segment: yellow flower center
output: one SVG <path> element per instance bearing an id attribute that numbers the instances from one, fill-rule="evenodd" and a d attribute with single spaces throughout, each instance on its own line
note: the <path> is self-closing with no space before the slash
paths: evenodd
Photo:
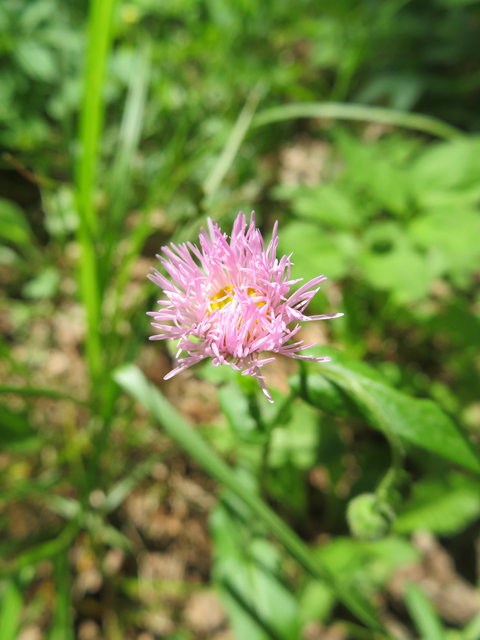
<path id="1" fill-rule="evenodd" d="M 221 309 L 227 304 L 233 301 L 233 295 L 229 295 L 233 292 L 233 286 L 229 285 L 221 290 L 210 299 L 210 304 L 208 310 L 207 310 L 209 315 L 217 309 Z"/>
<path id="2" fill-rule="evenodd" d="M 234 301 L 234 290 L 232 285 L 228 285 L 218 291 L 215 295 L 210 298 L 210 303 L 207 312 L 209 316 L 217 309 L 221 309 L 230 303 Z M 256 297 L 259 293 L 252 287 L 247 287 L 247 295 L 251 297 Z M 257 306 L 263 306 L 267 303 L 263 301 L 259 301 L 254 303 Z"/>

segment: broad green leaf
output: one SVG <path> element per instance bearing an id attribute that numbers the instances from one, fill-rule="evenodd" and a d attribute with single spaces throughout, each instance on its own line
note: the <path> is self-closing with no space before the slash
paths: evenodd
<path id="1" fill-rule="evenodd" d="M 350 229 L 358 226 L 362 223 L 361 217 L 355 209 L 355 205 L 342 188 L 338 186 L 330 184 L 323 184 L 313 189 L 303 188 L 296 193 L 292 199 L 292 210 L 300 217 L 322 223 L 335 229 L 344 230 Z"/>
<path id="2" fill-rule="evenodd" d="M 315 347 L 310 351 L 316 355 L 331 356 L 331 362 L 310 366 L 310 371 L 314 371 L 314 375 L 322 375 L 348 395 L 364 418 L 371 426 L 380 430 L 385 434 L 430 451 L 473 471 L 480 472 L 480 457 L 478 452 L 451 419 L 431 400 L 413 398 L 392 388 L 369 368 L 341 353 L 328 347 Z M 308 377 L 305 400 L 313 402 L 315 397 L 308 398 Z"/>
<path id="3" fill-rule="evenodd" d="M 289 463 L 299 469 L 310 469 L 315 463 L 320 435 L 318 423 L 318 415 L 306 404 L 298 401 L 292 405 L 292 415 L 287 424 L 272 430 L 270 447 L 269 466 L 273 468 L 279 468 Z"/>
<path id="4" fill-rule="evenodd" d="M 476 191 L 478 200 L 478 176 L 480 172 L 480 139 L 474 136 L 431 145 L 427 149 L 411 167 L 411 181 L 412 187 L 420 204 L 424 206 L 434 206 L 443 204 L 446 197 L 451 199 L 448 204 L 453 204 L 452 196 L 464 201 L 464 195 L 472 189 Z"/>
<path id="5" fill-rule="evenodd" d="M 16 46 L 14 53 L 17 62 L 26 74 L 34 80 L 39 80 L 49 82 L 55 80 L 58 71 L 56 58 L 52 50 L 33 40 L 21 40 Z"/>
<path id="6" fill-rule="evenodd" d="M 36 2 L 27 4 L 24 10 L 21 12 L 20 23 L 22 31 L 30 33 L 33 32 L 38 25 L 50 18 L 55 14 L 56 8 L 54 1 L 50 0 L 36 0 Z"/>
<path id="7" fill-rule="evenodd" d="M 292 222 L 284 227 L 280 236 L 279 253 L 284 253 L 288 255 L 293 252 L 292 261 L 295 265 L 293 269 L 293 277 L 303 277 L 306 281 L 322 274 L 328 274 L 329 278 L 338 279 L 348 274 L 351 268 L 352 260 L 357 250 L 357 243 L 352 235 L 340 233 L 326 233 L 320 226 L 306 222 Z"/>
<path id="8" fill-rule="evenodd" d="M 340 139 L 340 144 L 348 165 L 348 174 L 351 181 L 366 191 L 369 197 L 373 199 L 380 206 L 395 214 L 404 215 L 408 209 L 410 196 L 406 172 L 397 167 L 392 160 L 384 151 L 380 145 L 367 144 L 353 138 L 342 135 Z"/>
<path id="9" fill-rule="evenodd" d="M 403 228 L 397 222 L 382 222 L 374 225 L 366 232 L 364 239 L 366 246 L 365 250 L 361 253 L 359 263 L 365 278 L 374 288 L 390 292 L 398 303 L 406 303 L 427 298 L 430 282 L 437 273 L 436 265 L 429 262 L 428 257 L 421 255 L 404 233 Z"/>
<path id="10" fill-rule="evenodd" d="M 303 623 L 315 620 L 319 620 L 325 624 L 328 620 L 335 603 L 335 597 L 331 590 L 324 583 L 317 581 L 309 581 L 306 585 L 301 594 L 299 600 L 300 616 Z"/>
<path id="11" fill-rule="evenodd" d="M 32 280 L 26 283 L 22 289 L 23 295 L 27 298 L 35 300 L 40 299 L 48 299 L 53 297 L 57 293 L 60 282 L 60 272 L 54 267 L 46 267 Z"/>
<path id="12" fill-rule="evenodd" d="M 350 582 L 361 584 L 369 590 L 384 587 L 387 583 L 394 571 L 403 565 L 413 563 L 419 559 L 419 554 L 410 542 L 397 536 L 393 535 L 378 541 L 367 541 L 343 537 L 337 537 L 317 549 L 318 556 L 334 571 Z"/>
<path id="13" fill-rule="evenodd" d="M 21 445 L 30 440 L 36 436 L 36 432 L 31 426 L 25 414 L 14 412 L 4 405 L 0 405 L 0 444 L 3 446 L 10 446 Z"/>
<path id="14" fill-rule="evenodd" d="M 3 592 L 1 596 L 0 613 L 0 638 L 3 640 L 16 640 L 19 628 L 20 616 L 23 605 L 23 600 L 22 595 L 16 584 L 12 581 L 4 583 Z"/>
<path id="15" fill-rule="evenodd" d="M 10 242 L 22 246 L 31 242 L 31 230 L 23 211 L 18 205 L 11 201 L 0 197 L 0 240 Z"/>
<path id="16" fill-rule="evenodd" d="M 418 530 L 425 529 L 439 535 L 449 536 L 459 532 L 480 516 L 480 487 L 478 481 L 463 476 L 457 473 L 451 473 L 447 477 L 421 480 L 414 485 L 411 499 L 400 509 L 393 528 L 400 533 L 412 533 Z"/>
<path id="17" fill-rule="evenodd" d="M 228 421 L 230 426 L 238 438 L 243 442 L 257 444 L 265 442 L 267 435 L 265 432 L 260 430 L 256 422 L 249 411 L 249 399 L 238 385 L 233 382 L 232 383 L 221 387 L 218 392 L 218 397 L 222 410 Z"/>
<path id="18" fill-rule="evenodd" d="M 405 595 L 405 604 L 410 615 L 413 620 L 422 640 L 445 640 L 444 629 L 439 617 L 425 593 L 414 583 L 409 583 L 406 588 Z"/>
<path id="19" fill-rule="evenodd" d="M 410 234 L 417 243 L 426 249 L 436 247 L 441 254 L 442 260 L 442 271 L 447 274 L 460 275 L 467 274 L 476 270 L 480 260 L 480 246 L 477 240 L 480 235 L 480 212 L 472 208 L 459 208 L 458 206 L 432 210 L 417 218 L 410 226 Z"/>

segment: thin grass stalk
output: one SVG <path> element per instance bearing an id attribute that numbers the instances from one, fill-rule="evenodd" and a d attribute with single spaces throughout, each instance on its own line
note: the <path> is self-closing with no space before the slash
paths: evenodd
<path id="1" fill-rule="evenodd" d="M 392 109 L 362 105 L 338 103 L 297 103 L 270 108 L 257 113 L 252 120 L 252 128 L 286 120 L 302 118 L 321 118 L 337 120 L 348 120 L 366 122 L 379 123 L 406 128 L 442 138 L 449 139 L 458 138 L 464 135 L 462 131 L 436 118 L 427 115 Z"/>

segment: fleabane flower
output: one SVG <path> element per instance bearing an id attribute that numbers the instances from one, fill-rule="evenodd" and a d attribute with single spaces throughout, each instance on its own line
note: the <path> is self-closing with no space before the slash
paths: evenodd
<path id="1" fill-rule="evenodd" d="M 164 256 L 157 256 L 170 278 L 164 276 L 154 269 L 148 277 L 164 291 L 167 300 L 159 300 L 160 310 L 148 313 L 154 319 L 152 326 L 160 330 L 161 334 L 150 336 L 151 341 L 167 339 L 178 342 L 176 366 L 164 379 L 168 379 L 210 356 L 213 366 L 224 364 L 257 378 L 268 400 L 273 402 L 260 368 L 276 359 L 273 354 L 279 354 L 302 360 L 321 362 L 331 360 L 327 357 L 317 358 L 301 353 L 316 343 L 290 342 L 301 328 L 300 322 L 334 318 L 344 314 L 305 316 L 304 311 L 326 278 L 323 274 L 311 280 L 289 295 L 291 287 L 304 279 L 290 280 L 291 256 L 276 257 L 278 222 L 274 227 L 271 241 L 266 249 L 261 232 L 255 225 L 255 213 L 253 212 L 248 226 L 244 214 L 240 212 L 235 220 L 230 238 L 215 222 L 208 218 L 208 232 L 202 228 L 199 237 L 200 248 L 190 243 L 161 248 Z"/>

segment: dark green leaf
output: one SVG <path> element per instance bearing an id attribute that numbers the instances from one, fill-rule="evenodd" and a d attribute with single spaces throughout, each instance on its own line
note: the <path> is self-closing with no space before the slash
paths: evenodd
<path id="1" fill-rule="evenodd" d="M 0 405 L 0 443 L 3 445 L 8 445 L 18 443 L 37 435 L 30 425 L 26 415 L 23 413 L 17 413 L 12 411 L 4 405 Z"/>
<path id="2" fill-rule="evenodd" d="M 431 400 L 412 398 L 392 388 L 368 367 L 331 348 L 317 347 L 311 351 L 316 355 L 331 356 L 332 362 L 313 365 L 310 369 L 315 371 L 317 375 L 322 375 L 348 395 L 364 418 L 370 425 L 391 436 L 433 452 L 470 470 L 480 472 L 480 456 L 471 443 L 450 418 Z M 309 400 L 308 387 L 305 399 Z"/>

